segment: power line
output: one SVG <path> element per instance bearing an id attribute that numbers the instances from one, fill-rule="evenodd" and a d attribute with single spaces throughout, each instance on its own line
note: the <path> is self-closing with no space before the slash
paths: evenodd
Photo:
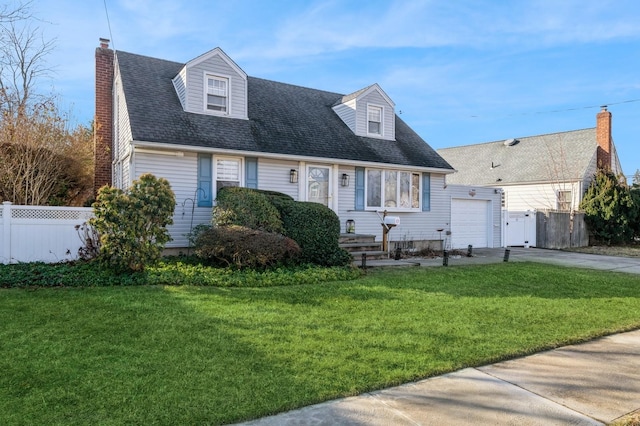
<path id="1" fill-rule="evenodd" d="M 562 109 L 544 111 L 526 112 L 510 114 L 503 115 L 507 117 L 543 114 L 550 114 L 581 110 L 585 109 L 589 109 L 600 108 L 604 106 L 620 105 L 621 104 L 640 102 L 640 99 L 632 99 L 623 101 L 604 103 L 605 104 L 587 106 Z M 481 118 L 484 116 L 478 115 L 471 115 L 470 118 Z"/>
<path id="2" fill-rule="evenodd" d="M 112 47 L 115 51 L 115 44 L 112 33 L 110 21 L 108 11 L 107 4 L 106 0 L 103 0 L 104 8 L 108 26 L 109 35 L 112 45 Z"/>

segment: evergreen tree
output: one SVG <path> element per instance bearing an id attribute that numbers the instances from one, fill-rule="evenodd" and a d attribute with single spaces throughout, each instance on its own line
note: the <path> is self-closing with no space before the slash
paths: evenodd
<path id="1" fill-rule="evenodd" d="M 634 201 L 629 187 L 610 171 L 598 170 L 581 203 L 580 207 L 585 213 L 585 219 L 591 233 L 597 241 L 609 245 L 629 242 L 633 240 L 634 232 L 637 222 L 637 212 L 638 208 Z"/>

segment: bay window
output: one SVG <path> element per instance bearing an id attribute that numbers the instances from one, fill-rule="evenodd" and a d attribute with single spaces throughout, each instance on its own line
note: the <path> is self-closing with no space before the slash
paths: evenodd
<path id="1" fill-rule="evenodd" d="M 372 169 L 366 169 L 366 208 L 371 209 L 410 210 L 416 210 L 420 209 L 421 184 L 420 173 L 407 171 Z"/>

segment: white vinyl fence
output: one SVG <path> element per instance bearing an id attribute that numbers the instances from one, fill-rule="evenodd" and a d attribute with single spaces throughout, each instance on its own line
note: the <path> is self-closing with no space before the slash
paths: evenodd
<path id="1" fill-rule="evenodd" d="M 9 202 L 4 202 L 0 208 L 0 263 L 41 262 L 54 263 L 78 259 L 78 250 L 84 244 L 74 226 L 82 224 L 93 216 L 93 208 L 67 207 L 28 206 L 13 205 Z"/>

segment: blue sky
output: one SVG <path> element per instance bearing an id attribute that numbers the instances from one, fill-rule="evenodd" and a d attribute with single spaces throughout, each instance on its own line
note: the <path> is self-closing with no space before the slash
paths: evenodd
<path id="1" fill-rule="evenodd" d="M 632 175 L 640 166 L 640 2 L 633 0 L 488 0 L 386 1 L 196 0 L 37 0 L 32 4 L 46 38 L 56 38 L 56 48 L 47 60 L 55 71 L 49 83 L 59 95 L 63 105 L 79 123 L 89 123 L 94 113 L 94 52 L 100 37 L 110 38 L 115 49 L 184 63 L 214 48 L 221 47 L 248 75 L 346 94 L 377 82 L 396 104 L 396 112 L 435 149 L 592 127 L 600 105 L 607 104 L 613 115 L 613 136 L 625 174 Z"/>

